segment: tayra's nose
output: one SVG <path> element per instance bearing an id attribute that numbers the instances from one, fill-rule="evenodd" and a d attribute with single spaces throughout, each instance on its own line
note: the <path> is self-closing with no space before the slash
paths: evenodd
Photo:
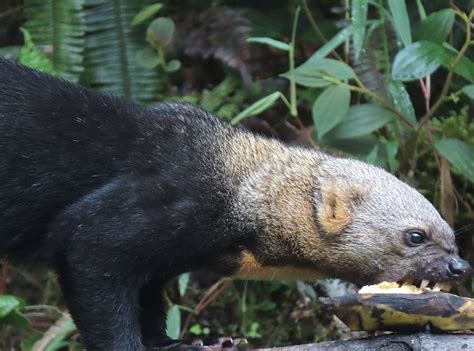
<path id="1" fill-rule="evenodd" d="M 466 261 L 459 258 L 452 258 L 448 264 L 447 268 L 448 272 L 448 273 L 452 278 L 459 279 L 464 278 L 471 274 L 472 273 L 472 269 L 469 263 Z"/>

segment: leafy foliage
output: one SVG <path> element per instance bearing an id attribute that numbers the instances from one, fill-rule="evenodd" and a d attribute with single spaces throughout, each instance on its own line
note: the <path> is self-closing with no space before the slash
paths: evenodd
<path id="1" fill-rule="evenodd" d="M 32 38 L 36 45 L 40 45 L 47 46 L 51 52 L 50 58 L 55 71 L 63 77 L 69 80 L 77 81 L 83 70 L 84 36 L 84 13 L 82 12 L 83 0 L 66 0 L 62 1 L 52 0 L 25 0 L 27 20 L 24 26 L 31 33 Z"/>
<path id="2" fill-rule="evenodd" d="M 150 102 L 156 100 L 161 87 L 160 78 L 156 70 L 145 68 L 139 65 L 136 59 L 136 53 L 147 46 L 144 40 L 144 28 L 140 25 L 134 26 L 130 25 L 135 15 L 149 3 L 145 0 L 134 1 L 118 0 L 111 1 L 105 0 L 84 0 L 84 11 L 86 34 L 85 41 L 84 66 L 85 70 L 81 82 L 91 86 L 98 90 L 123 96 L 143 102 Z"/>

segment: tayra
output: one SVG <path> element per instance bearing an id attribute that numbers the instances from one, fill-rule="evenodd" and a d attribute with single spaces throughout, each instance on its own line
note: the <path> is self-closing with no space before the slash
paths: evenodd
<path id="1" fill-rule="evenodd" d="M 0 255 L 21 262 L 45 262 L 56 270 L 67 304 L 78 327 L 87 350 L 145 350 L 170 343 L 165 334 L 165 313 L 161 295 L 164 284 L 171 278 L 183 272 L 207 269 L 226 275 L 235 275 L 250 279 L 283 278 L 316 279 L 320 276 L 337 277 L 360 284 L 371 282 L 427 279 L 436 282 L 466 277 L 471 267 L 458 256 L 453 232 L 430 203 L 415 190 L 383 170 L 352 159 L 336 158 L 318 151 L 291 146 L 228 125 L 209 113 L 190 105 L 164 103 L 146 109 L 122 98 L 105 95 L 2 59 L 0 63 Z"/>

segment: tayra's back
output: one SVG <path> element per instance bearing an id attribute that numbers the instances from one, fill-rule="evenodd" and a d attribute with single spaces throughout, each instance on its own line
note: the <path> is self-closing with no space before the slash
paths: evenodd
<path id="1" fill-rule="evenodd" d="M 0 59 L 0 254 L 22 255 L 32 246 L 38 252 L 38 247 L 51 219 L 63 208 L 91 190 L 100 186 L 128 167 L 129 155 L 137 130 L 133 117 L 141 112 L 136 105 L 117 98 L 101 95 L 72 83 L 52 78 L 39 72 L 27 69 L 8 60 Z"/>

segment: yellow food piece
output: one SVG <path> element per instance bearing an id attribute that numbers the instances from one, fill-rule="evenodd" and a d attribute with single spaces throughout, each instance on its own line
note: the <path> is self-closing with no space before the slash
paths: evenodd
<path id="1" fill-rule="evenodd" d="M 359 291 L 359 294 L 390 294 L 388 293 L 395 294 L 419 294 L 431 291 L 440 291 L 439 287 L 429 288 L 419 288 L 413 285 L 405 284 L 401 285 L 395 282 L 387 282 L 383 282 L 375 285 L 370 285 L 362 287 Z"/>

